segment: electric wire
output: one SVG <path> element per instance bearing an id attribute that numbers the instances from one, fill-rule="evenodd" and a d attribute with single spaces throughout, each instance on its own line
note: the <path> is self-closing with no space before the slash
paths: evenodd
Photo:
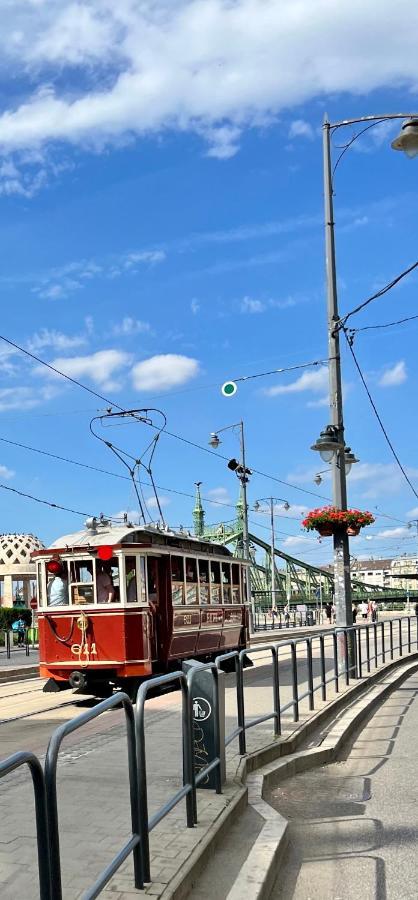
<path id="1" fill-rule="evenodd" d="M 415 497 L 418 499 L 418 493 L 411 481 L 397 453 L 385 427 L 382 420 L 367 384 L 353 348 L 352 343 L 345 328 L 342 328 L 355 365 L 373 410 L 375 416 L 378 422 L 382 432 L 395 460 L 407 483 L 411 489 Z"/>
<path id="2" fill-rule="evenodd" d="M 40 364 L 84 390 L 106 403 L 109 407 L 113 407 L 123 412 L 123 407 L 79 381 L 75 379 L 58 369 L 3 335 L 0 335 L 0 339 L 6 343 L 29 357 Z M 304 489 L 271 475 L 265 473 L 253 468 L 252 471 L 256 474 L 286 486 L 299 492 L 327 500 L 329 499 L 318 493 Z M 228 457 L 223 456 L 208 448 L 187 439 L 180 435 L 165 430 L 163 434 L 181 441 L 200 450 L 213 455 L 228 461 Z M 314 365 L 319 364 L 317 360 Z M 249 376 L 242 376 L 245 378 Z"/>
<path id="3" fill-rule="evenodd" d="M 352 310 L 338 320 L 334 329 L 338 330 L 342 329 L 346 324 L 349 318 L 362 310 L 375 300 L 383 296 L 404 278 L 418 267 L 418 261 L 417 261 L 403 271 L 389 283 L 368 298 Z"/>
<path id="4" fill-rule="evenodd" d="M 365 326 L 357 328 L 349 328 L 348 331 L 350 337 L 360 332 L 371 330 L 383 329 L 403 324 L 413 320 L 418 320 L 418 315 L 415 315 L 407 317 L 387 323 Z"/>

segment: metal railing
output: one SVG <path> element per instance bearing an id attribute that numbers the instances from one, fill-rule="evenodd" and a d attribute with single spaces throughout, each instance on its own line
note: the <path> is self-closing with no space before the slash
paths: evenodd
<path id="1" fill-rule="evenodd" d="M 29 657 L 30 650 L 28 636 L 28 628 L 25 628 L 24 633 L 24 638 L 23 642 L 18 644 L 16 649 L 14 643 L 14 636 L 16 632 L 10 629 L 2 629 L 4 644 L 0 648 L 0 653 L 6 653 L 6 658 L 11 659 L 11 653 L 15 651 L 15 648 L 17 653 L 17 647 L 23 646 L 25 649 L 25 655 Z"/>
<path id="2" fill-rule="evenodd" d="M 345 628 L 337 627 L 308 636 L 253 647 L 240 652 L 236 651 L 216 657 L 216 665 L 221 669 L 226 661 L 234 661 L 236 679 L 237 726 L 225 739 L 226 746 L 238 737 L 240 755 L 246 754 L 246 732 L 251 728 L 272 719 L 274 736 L 282 735 L 282 716 L 291 708 L 295 724 L 299 719 L 300 703 L 307 698 L 310 712 L 315 709 L 315 694 L 320 690 L 322 702 L 327 702 L 327 686 L 332 682 L 336 693 L 340 691 L 342 677 L 348 687 L 351 680 L 363 677 L 363 666 L 370 674 L 372 662 L 377 669 L 380 659 L 383 664 L 389 656 L 392 661 L 397 653 L 401 657 L 405 651 L 410 653 L 413 645 L 418 651 L 418 617 L 403 617 L 385 621 L 361 624 Z M 273 704 L 270 712 L 248 720 L 246 716 L 245 705 L 244 666 L 246 657 L 267 653 L 271 655 Z M 279 651 L 289 647 L 291 671 L 292 699 L 282 705 L 280 694 L 280 666 Z M 313 648 L 317 643 L 319 647 L 319 665 L 320 673 L 318 682 L 314 684 L 313 657 Z M 325 645 L 327 639 L 332 641 L 332 673 L 327 677 Z M 306 690 L 301 692 L 299 674 L 301 663 L 306 667 Z M 299 647 L 306 650 L 302 660 L 298 656 Z M 415 639 L 411 633 L 411 621 L 415 622 Z M 394 629 L 398 632 L 398 644 L 394 644 Z M 344 668 L 340 670 L 340 656 L 345 659 Z M 370 632 L 372 633 L 374 652 L 371 652 Z M 338 653 L 340 641 L 344 644 L 342 654 Z M 361 646 L 364 635 L 365 647 Z M 350 655 L 355 659 L 350 664 Z M 351 644 L 353 654 L 349 654 Z"/>
<path id="3" fill-rule="evenodd" d="M 36 824 L 40 900 L 55 900 L 52 890 L 50 863 L 48 823 L 46 794 L 44 773 L 40 762 L 36 755 L 30 752 L 18 751 L 0 763 L 0 779 L 26 764 L 30 771 L 32 778 L 34 793 Z"/>
<path id="4" fill-rule="evenodd" d="M 418 618 L 403 618 L 357 625 L 347 628 L 334 628 L 311 635 L 219 655 L 215 661 L 190 669 L 187 674 L 180 672 L 155 677 L 141 684 L 134 706 L 126 694 L 118 693 L 60 726 L 52 734 L 46 755 L 44 773 L 38 758 L 31 753 L 17 753 L 0 763 L 0 778 L 24 764 L 28 765 L 32 774 L 35 796 L 40 894 L 41 900 L 62 900 L 61 863 L 57 790 L 57 767 L 61 745 L 64 738 L 107 711 L 122 706 L 126 725 L 131 823 L 131 836 L 85 893 L 82 900 L 94 900 L 128 857 L 133 855 L 135 888 L 140 889 L 151 880 L 149 836 L 152 831 L 180 802 L 185 801 L 187 827 L 192 829 L 197 822 L 197 788 L 205 782 L 209 773 L 215 772 L 215 792 L 221 793 L 221 775 L 225 748 L 238 737 L 240 755 L 247 754 L 247 730 L 272 720 L 274 738 L 282 735 L 282 717 L 290 709 L 294 723 L 299 721 L 301 703 L 307 699 L 310 712 L 315 709 L 315 695 L 319 692 L 323 703 L 327 700 L 328 686 L 332 683 L 337 694 L 343 678 L 346 685 L 390 659 L 418 650 Z M 150 817 L 148 811 L 147 756 L 145 730 L 145 710 L 151 689 L 177 685 L 181 691 L 181 742 L 183 766 L 181 787 Z M 193 728 L 193 701 L 194 681 L 203 670 L 211 674 L 213 679 L 214 755 L 205 766 L 197 768 Z M 256 657 L 266 652 L 270 658 L 272 699 L 269 712 L 250 718 L 246 714 L 246 688 L 244 674 L 246 657 Z M 235 668 L 237 715 L 237 726 L 221 741 L 219 683 L 220 670 L 231 665 Z M 287 648 L 290 656 L 291 698 L 282 703 L 281 690 L 281 669 L 289 660 L 279 658 L 279 653 Z M 341 672 L 339 645 L 343 642 L 346 662 Z M 314 672 L 314 650 L 319 653 L 315 658 L 320 673 Z M 327 654 L 326 641 L 332 642 L 331 654 Z M 354 652 L 354 660 L 350 663 L 350 647 Z"/>
<path id="5" fill-rule="evenodd" d="M 138 783 L 136 758 L 134 713 L 131 701 L 125 693 L 118 693 L 100 703 L 95 707 L 58 727 L 53 733 L 49 743 L 45 763 L 45 781 L 50 855 L 52 900 L 62 900 L 61 862 L 59 832 L 59 823 L 56 780 L 59 751 L 64 737 L 96 718 L 108 710 L 122 705 L 125 713 L 127 736 L 130 797 L 132 832 L 129 840 L 100 875 L 94 884 L 84 895 L 83 900 L 94 900 L 126 859 L 132 852 L 134 864 L 134 880 L 136 888 L 143 888 L 142 861 L 138 793 Z"/>

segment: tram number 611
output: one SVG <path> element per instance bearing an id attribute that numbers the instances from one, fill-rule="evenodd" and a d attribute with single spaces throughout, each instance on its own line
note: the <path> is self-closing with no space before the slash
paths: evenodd
<path id="1" fill-rule="evenodd" d="M 92 643 L 90 648 L 86 645 L 82 646 L 76 643 L 71 646 L 71 652 L 76 656 L 80 658 L 83 654 L 88 660 L 92 656 L 97 656 L 96 644 Z"/>

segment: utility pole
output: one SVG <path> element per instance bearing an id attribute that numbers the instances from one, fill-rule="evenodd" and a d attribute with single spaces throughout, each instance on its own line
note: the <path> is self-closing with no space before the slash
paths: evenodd
<path id="1" fill-rule="evenodd" d="M 325 119 L 323 129 L 324 194 L 325 206 L 325 234 L 328 334 L 329 380 L 329 394 L 331 421 L 335 430 L 336 450 L 331 461 L 334 505 L 342 510 L 347 510 L 347 496 L 345 462 L 345 452 L 340 347 L 338 324 L 340 320 L 338 308 L 334 225 L 331 152 L 330 141 L 330 123 Z M 344 627 L 353 625 L 350 574 L 349 543 L 348 536 L 345 530 L 339 529 L 334 532 L 333 540 L 334 550 L 334 579 L 335 591 L 334 600 L 336 611 L 336 625 Z M 345 649 L 342 634 L 339 646 L 339 657 L 341 668 L 345 662 Z M 350 666 L 354 665 L 354 647 L 349 640 Z"/>
<path id="2" fill-rule="evenodd" d="M 272 609 L 272 613 L 276 606 L 275 601 L 275 545 L 274 522 L 274 501 L 272 497 L 270 499 L 270 513 L 271 535 L 271 587 Z"/>

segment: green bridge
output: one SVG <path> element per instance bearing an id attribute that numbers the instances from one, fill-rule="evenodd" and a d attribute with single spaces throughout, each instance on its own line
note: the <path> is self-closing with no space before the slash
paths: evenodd
<path id="1" fill-rule="evenodd" d="M 331 572 L 287 554 L 274 546 L 275 598 L 275 605 L 280 606 L 288 601 L 292 604 L 303 603 L 326 603 L 332 600 L 334 593 L 334 576 Z M 200 486 L 197 484 L 195 506 L 193 511 L 194 533 L 199 537 L 225 545 L 230 546 L 235 556 L 243 556 L 243 519 L 244 507 L 241 494 L 236 505 L 236 518 L 232 521 L 206 528 L 204 520 L 205 516 L 200 493 Z M 251 568 L 250 572 L 252 593 L 254 597 L 256 606 L 262 608 L 271 607 L 272 592 L 271 587 L 271 545 L 250 531 L 249 535 Z M 407 594 L 404 588 L 388 588 L 380 587 L 352 578 L 351 582 L 353 598 L 357 602 L 373 600 L 388 603 L 405 601 Z M 408 598 L 413 601 L 418 598 L 418 590 L 408 591 Z M 264 556 L 259 562 L 259 550 Z"/>

